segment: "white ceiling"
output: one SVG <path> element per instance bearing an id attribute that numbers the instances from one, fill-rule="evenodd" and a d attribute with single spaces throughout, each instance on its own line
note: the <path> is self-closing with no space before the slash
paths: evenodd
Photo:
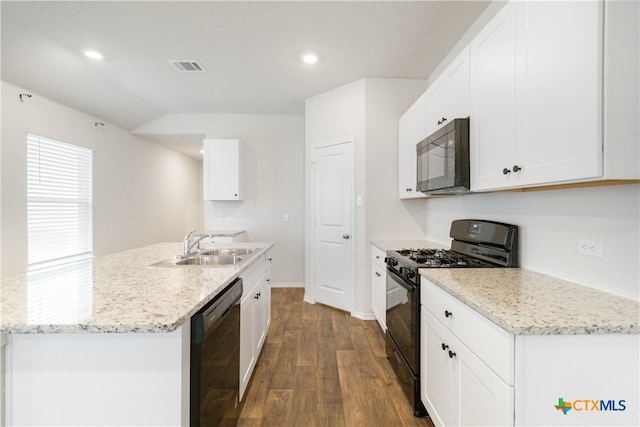
<path id="1" fill-rule="evenodd" d="M 169 113 L 215 113 L 304 114 L 304 99 L 364 77 L 395 78 L 426 78 L 485 8 L 489 1 L 257 1 L 143 1 L 131 2 L 109 1 L 1 1 L 1 73 L 3 80 L 131 131 L 152 120 Z M 198 60 L 206 73 L 179 73 L 168 60 Z M 316 52 L 320 59 L 314 67 L 303 64 L 299 58 L 307 51 Z M 90 60 L 82 54 L 87 47 L 99 51 L 106 57 L 101 61 Z M 157 141 L 175 147 L 181 138 L 168 137 Z"/>

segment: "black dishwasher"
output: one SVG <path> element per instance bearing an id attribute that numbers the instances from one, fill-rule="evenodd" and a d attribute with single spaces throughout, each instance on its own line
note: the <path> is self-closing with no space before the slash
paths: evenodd
<path id="1" fill-rule="evenodd" d="M 240 318 L 240 300 L 243 292 L 242 281 L 239 277 L 216 297 L 191 318 L 190 423 L 190 427 L 210 427 L 224 425 L 236 425 L 242 408 L 239 399 Z"/>

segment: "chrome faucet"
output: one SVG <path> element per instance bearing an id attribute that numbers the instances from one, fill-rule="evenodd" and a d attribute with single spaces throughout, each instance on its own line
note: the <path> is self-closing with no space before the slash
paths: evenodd
<path id="1" fill-rule="evenodd" d="M 194 246 L 196 251 L 200 249 L 199 245 L 202 240 L 206 238 L 213 238 L 213 234 L 193 234 L 196 232 L 196 228 L 184 236 L 183 242 L 183 257 L 190 256 L 193 252 Z M 191 240 L 192 234 L 194 238 L 193 243 Z"/>

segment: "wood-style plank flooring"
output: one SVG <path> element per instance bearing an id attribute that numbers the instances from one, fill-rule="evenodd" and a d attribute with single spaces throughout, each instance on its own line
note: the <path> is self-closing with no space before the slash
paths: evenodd
<path id="1" fill-rule="evenodd" d="M 405 426 L 432 427 L 430 421 L 413 417 L 411 406 L 402 391 L 386 358 L 383 334 L 375 321 L 364 321 L 351 317 L 348 313 L 319 304 L 303 303 L 303 288 L 273 288 L 272 293 L 272 322 L 265 344 L 244 399 L 244 405 L 238 426 L 345 426 L 350 427 Z"/>

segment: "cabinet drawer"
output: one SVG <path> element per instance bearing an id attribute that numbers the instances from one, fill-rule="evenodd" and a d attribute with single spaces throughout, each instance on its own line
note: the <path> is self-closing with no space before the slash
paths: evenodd
<path id="1" fill-rule="evenodd" d="M 243 280 L 243 290 L 242 303 L 251 292 L 254 287 L 258 284 L 262 277 L 265 272 L 265 254 L 259 256 L 248 269 L 241 273 L 240 276 Z"/>
<path id="2" fill-rule="evenodd" d="M 514 385 L 514 336 L 498 326 L 423 277 L 421 281 L 421 304 L 438 320 L 444 325 L 475 354 L 509 385 Z"/>
<path id="3" fill-rule="evenodd" d="M 385 269 L 386 269 L 385 258 L 387 253 L 374 245 L 371 245 L 371 256 L 372 262 L 374 262 L 381 267 Z"/>

